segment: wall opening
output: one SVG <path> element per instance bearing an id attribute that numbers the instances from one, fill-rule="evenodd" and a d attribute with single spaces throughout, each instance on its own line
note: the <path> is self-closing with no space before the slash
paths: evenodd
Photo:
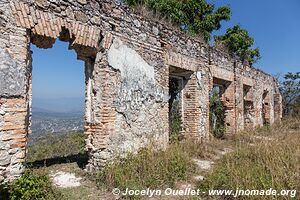
<path id="1" fill-rule="evenodd" d="M 214 84 L 212 90 L 211 89 L 209 96 L 210 94 L 210 128 L 212 132 L 212 133 L 215 137 L 220 138 L 224 137 L 225 131 L 225 109 L 223 103 L 221 99 L 222 95 L 224 92 L 224 86 L 222 85 Z"/>
<path id="2" fill-rule="evenodd" d="M 254 119 L 255 115 L 253 99 L 252 91 L 252 87 L 248 85 L 243 85 L 243 89 L 244 109 L 244 127 L 249 129 L 254 127 Z"/>
<path id="3" fill-rule="evenodd" d="M 169 71 L 169 125 L 170 141 L 179 140 L 183 139 L 184 135 L 184 114 L 185 116 L 184 109 L 184 104 L 185 104 L 183 95 L 185 86 L 189 77 L 191 73 L 190 71 L 170 66 Z"/>
<path id="4" fill-rule="evenodd" d="M 234 102 L 233 104 L 234 99 L 234 95 L 231 94 L 233 94 L 231 81 L 229 81 L 213 77 L 213 86 L 212 91 L 218 91 L 219 98 L 222 105 L 217 106 L 217 108 L 221 108 L 222 106 L 224 116 L 224 131 L 226 133 L 231 133 L 231 132 L 234 128 L 233 120 L 232 115 L 234 108 Z M 212 128 L 213 123 L 211 120 L 211 126 Z M 220 132 L 222 130 L 221 126 L 220 128 Z M 211 104 L 211 99 L 210 102 Z M 221 111 L 220 114 L 222 113 Z M 223 116 L 219 116 L 222 117 L 223 117 Z"/>
<path id="5" fill-rule="evenodd" d="M 74 50 L 68 50 L 69 43 L 61 41 L 69 41 L 68 32 L 66 31 L 61 34 L 60 41 L 50 40 L 40 37 L 34 37 L 30 46 L 32 54 L 32 85 L 29 94 L 31 98 L 31 124 L 30 126 L 31 132 L 28 137 L 28 148 L 26 160 L 34 166 L 45 165 L 50 165 L 65 162 L 77 162 L 80 167 L 84 167 L 87 162 L 88 157 L 84 150 L 85 142 L 84 126 L 86 113 L 85 70 L 84 65 L 87 64 L 83 61 L 77 60 L 78 56 Z"/>

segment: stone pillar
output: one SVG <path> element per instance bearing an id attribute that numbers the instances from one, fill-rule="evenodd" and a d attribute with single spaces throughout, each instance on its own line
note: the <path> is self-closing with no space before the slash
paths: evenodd
<path id="1" fill-rule="evenodd" d="M 279 122 L 281 120 L 282 116 L 282 97 L 280 93 L 275 93 L 274 96 L 274 120 L 275 122 Z"/>
<path id="2" fill-rule="evenodd" d="M 243 130 L 244 128 L 244 120 L 245 122 L 244 115 L 244 96 L 245 98 L 243 82 L 242 81 L 242 77 L 238 75 L 236 75 L 236 82 L 235 80 L 236 88 L 235 92 L 236 104 L 236 130 L 237 132 Z"/>
<path id="3" fill-rule="evenodd" d="M 29 50 L 29 39 L 26 30 L 23 28 L 16 28 L 8 1 L 1 1 L 0 4 L 0 57 L 0 183 L 4 180 L 11 180 L 21 175 L 24 170 L 23 163 L 25 160 L 27 140 L 27 136 L 29 131 L 30 119 L 31 66 L 31 54 Z"/>
<path id="4" fill-rule="evenodd" d="M 197 111 L 195 114 L 195 120 L 197 124 L 196 138 L 197 137 L 201 139 L 208 140 L 209 140 L 211 136 L 210 132 L 209 119 L 209 93 L 211 86 L 210 78 L 209 74 L 205 69 L 201 69 L 201 71 L 199 71 L 195 72 L 197 88 L 196 86 L 195 90 L 196 88 L 195 94 L 196 92 L 196 100 L 195 98 Z"/>

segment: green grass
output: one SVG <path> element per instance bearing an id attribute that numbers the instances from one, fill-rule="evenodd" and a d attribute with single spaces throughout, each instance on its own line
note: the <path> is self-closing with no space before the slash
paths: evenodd
<path id="1" fill-rule="evenodd" d="M 195 171 L 195 166 L 191 159 L 192 158 L 191 154 L 195 153 L 195 157 L 198 151 L 192 152 L 198 145 L 198 149 L 201 149 L 200 144 L 190 142 L 190 146 L 187 142 L 183 143 L 172 143 L 164 152 L 163 150 L 155 151 L 150 148 L 141 150 L 138 154 L 130 154 L 126 159 L 117 159 L 111 164 L 98 173 L 97 182 L 99 186 L 104 186 L 109 190 L 116 188 L 123 190 L 127 188 L 134 189 L 141 189 L 150 188 L 154 189 L 168 187 L 173 187 L 177 181 L 187 181 Z"/>
<path id="2" fill-rule="evenodd" d="M 85 141 L 85 136 L 83 132 L 70 132 L 72 133 L 60 134 L 48 134 L 42 137 L 35 140 L 34 144 L 30 145 L 28 149 L 27 161 L 30 162 L 41 160 L 49 158 L 62 157 L 70 156 L 71 155 L 82 154 L 84 153 Z"/>

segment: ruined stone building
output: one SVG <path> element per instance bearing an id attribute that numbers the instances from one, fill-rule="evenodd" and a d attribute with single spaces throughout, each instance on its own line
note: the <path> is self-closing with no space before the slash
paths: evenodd
<path id="1" fill-rule="evenodd" d="M 20 175 L 24 171 L 23 163 L 26 158 L 27 137 L 30 132 L 31 117 L 32 59 L 30 45 L 35 45 L 40 48 L 51 48 L 56 39 L 69 42 L 69 47 L 75 50 L 79 59 L 85 61 L 85 131 L 87 135 L 86 146 L 89 156 L 89 162 L 86 168 L 92 171 L 103 167 L 105 163 L 117 155 L 123 155 L 129 151 L 135 151 L 151 143 L 158 148 L 166 148 L 169 140 L 169 79 L 176 79 L 180 85 L 180 110 L 182 118 L 182 132 L 185 137 L 194 137 L 200 140 L 210 139 L 209 122 L 209 93 L 214 85 L 222 86 L 222 100 L 225 106 L 225 118 L 226 134 L 235 134 L 237 131 L 258 126 L 281 119 L 282 102 L 277 83 L 273 77 L 261 71 L 246 65 L 223 51 L 158 22 L 132 13 L 129 8 L 111 0 L 0 0 L 0 181 L 9 180 Z"/>

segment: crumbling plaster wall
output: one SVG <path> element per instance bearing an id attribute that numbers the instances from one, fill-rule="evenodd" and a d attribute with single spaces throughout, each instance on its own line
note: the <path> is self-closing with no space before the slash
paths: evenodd
<path id="1" fill-rule="evenodd" d="M 243 64 L 223 51 L 153 20 L 149 20 L 133 13 L 130 9 L 117 1 L 105 0 L 98 1 L 94 0 L 88 1 L 84 0 L 68 1 L 26 0 L 14 1 L 0 0 L 0 135 L 0 181 L 12 179 L 22 174 L 26 153 L 27 137 L 30 132 L 31 76 L 31 61 L 30 42 L 42 48 L 51 48 L 57 38 L 70 42 L 70 47 L 76 50 L 79 59 L 85 60 L 86 88 L 86 103 L 85 132 L 87 136 L 86 145 L 90 158 L 86 169 L 93 170 L 101 168 L 116 156 L 123 156 L 130 151 L 136 151 L 140 148 L 151 144 L 158 148 L 164 148 L 168 145 L 169 129 L 168 111 L 169 67 L 173 66 L 189 71 L 190 75 L 183 91 L 184 127 L 184 133 L 186 137 L 190 136 L 202 139 L 209 139 L 209 92 L 212 87 L 214 77 L 233 82 L 227 92 L 232 108 L 228 116 L 231 126 L 230 132 L 233 133 L 244 128 L 243 109 L 243 97 L 242 92 L 243 84 L 251 85 L 255 110 L 253 126 L 262 125 L 262 97 L 265 90 L 269 90 L 270 98 L 270 122 L 274 122 L 273 95 L 280 96 L 274 80 L 271 76 Z M 282 106 L 277 106 L 277 111 Z"/>
<path id="2" fill-rule="evenodd" d="M 168 90 L 160 86 L 155 78 L 159 72 L 159 68 L 163 67 L 163 61 L 159 56 L 154 54 L 149 51 L 137 52 L 127 44 L 116 37 L 113 41 L 107 52 L 107 58 L 109 67 L 115 71 L 116 76 L 113 81 L 117 83 L 109 92 L 114 93 L 113 103 L 115 116 L 114 130 L 109 136 L 107 143 L 107 148 L 103 149 L 96 153 L 95 157 L 99 155 L 99 159 L 97 163 L 93 163 L 90 167 L 102 167 L 108 161 L 104 158 L 110 159 L 117 155 L 123 157 L 128 152 L 135 152 L 141 148 L 151 144 L 159 148 L 166 148 L 168 141 L 168 128 L 167 124 L 168 116 Z"/>

